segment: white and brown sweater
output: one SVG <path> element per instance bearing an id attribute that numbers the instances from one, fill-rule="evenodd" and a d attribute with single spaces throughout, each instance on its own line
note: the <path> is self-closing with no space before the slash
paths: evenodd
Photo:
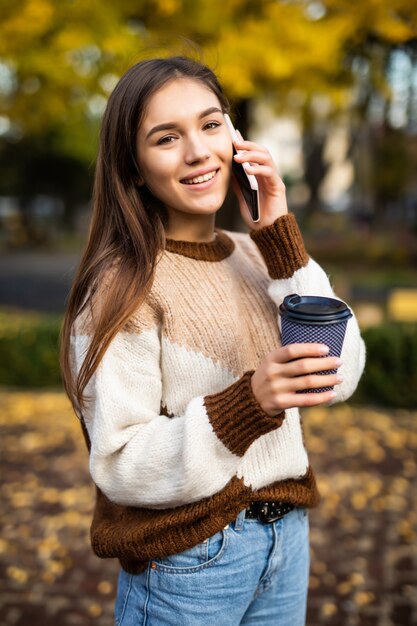
<path id="1" fill-rule="evenodd" d="M 303 440 L 299 411 L 294 408 L 272 418 L 264 412 L 252 393 L 250 378 L 262 359 L 281 344 L 276 312 L 285 295 L 292 293 L 334 296 L 326 274 L 307 254 L 293 214 L 249 235 L 216 230 L 216 239 L 209 243 L 194 243 L 169 240 L 158 264 L 152 288 L 144 303 L 112 341 L 86 391 L 93 399 L 84 414 L 86 439 L 90 447 L 90 471 L 97 488 L 97 500 L 91 532 L 93 549 L 99 557 L 117 557 L 126 571 L 135 573 L 144 569 L 149 560 L 185 550 L 220 530 L 254 499 L 284 500 L 307 508 L 318 504 L 318 493 Z M 365 351 L 355 318 L 348 321 L 340 371 L 345 381 L 336 387 L 338 402 L 347 399 L 354 391 L 364 367 Z M 80 368 L 90 339 L 87 320 L 77 320 L 72 343 L 76 372 Z"/>

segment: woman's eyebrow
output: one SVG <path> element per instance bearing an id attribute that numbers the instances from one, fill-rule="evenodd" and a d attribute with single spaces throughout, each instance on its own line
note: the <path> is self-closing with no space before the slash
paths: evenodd
<path id="1" fill-rule="evenodd" d="M 179 125 L 173 122 L 163 123 L 152 127 L 150 131 L 146 134 L 146 139 L 148 139 L 154 134 L 161 131 L 174 129 Z M 220 108 L 213 106 L 203 111 L 199 114 L 198 119 L 201 119 L 213 113 L 218 113 L 222 114 L 222 110 Z"/>

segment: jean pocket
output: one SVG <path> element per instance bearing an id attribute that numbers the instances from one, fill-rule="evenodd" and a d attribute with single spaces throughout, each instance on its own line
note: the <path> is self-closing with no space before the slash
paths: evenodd
<path id="1" fill-rule="evenodd" d="M 227 529 L 223 529 L 204 541 L 180 553 L 168 556 L 158 560 L 153 560 L 153 568 L 162 571 L 176 573 L 191 573 L 214 565 L 221 557 L 224 553 L 228 542 L 228 536 Z"/>

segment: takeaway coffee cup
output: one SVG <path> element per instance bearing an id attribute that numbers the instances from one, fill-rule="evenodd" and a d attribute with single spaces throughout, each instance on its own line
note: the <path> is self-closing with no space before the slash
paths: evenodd
<path id="1" fill-rule="evenodd" d="M 283 346 L 293 343 L 322 343 L 329 346 L 329 356 L 340 357 L 348 320 L 352 317 L 352 313 L 345 303 L 337 299 L 317 296 L 301 296 L 297 294 L 291 294 L 285 298 L 279 309 L 280 313 L 282 342 Z M 316 393 L 330 390 L 334 387 L 323 387 L 304 390 L 299 393 L 311 392 Z M 336 369 L 317 372 L 320 374 L 331 374 L 336 373 Z"/>

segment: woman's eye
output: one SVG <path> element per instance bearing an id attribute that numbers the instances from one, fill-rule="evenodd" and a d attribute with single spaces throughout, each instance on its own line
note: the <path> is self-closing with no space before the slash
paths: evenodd
<path id="1" fill-rule="evenodd" d="M 161 145 L 168 144 L 175 140 L 175 137 L 173 136 L 165 136 L 158 140 L 157 145 Z"/>
<path id="2" fill-rule="evenodd" d="M 208 122 L 204 127 L 206 129 L 211 130 L 216 128 L 220 126 L 220 123 L 215 121 L 210 121 L 212 122 Z"/>

